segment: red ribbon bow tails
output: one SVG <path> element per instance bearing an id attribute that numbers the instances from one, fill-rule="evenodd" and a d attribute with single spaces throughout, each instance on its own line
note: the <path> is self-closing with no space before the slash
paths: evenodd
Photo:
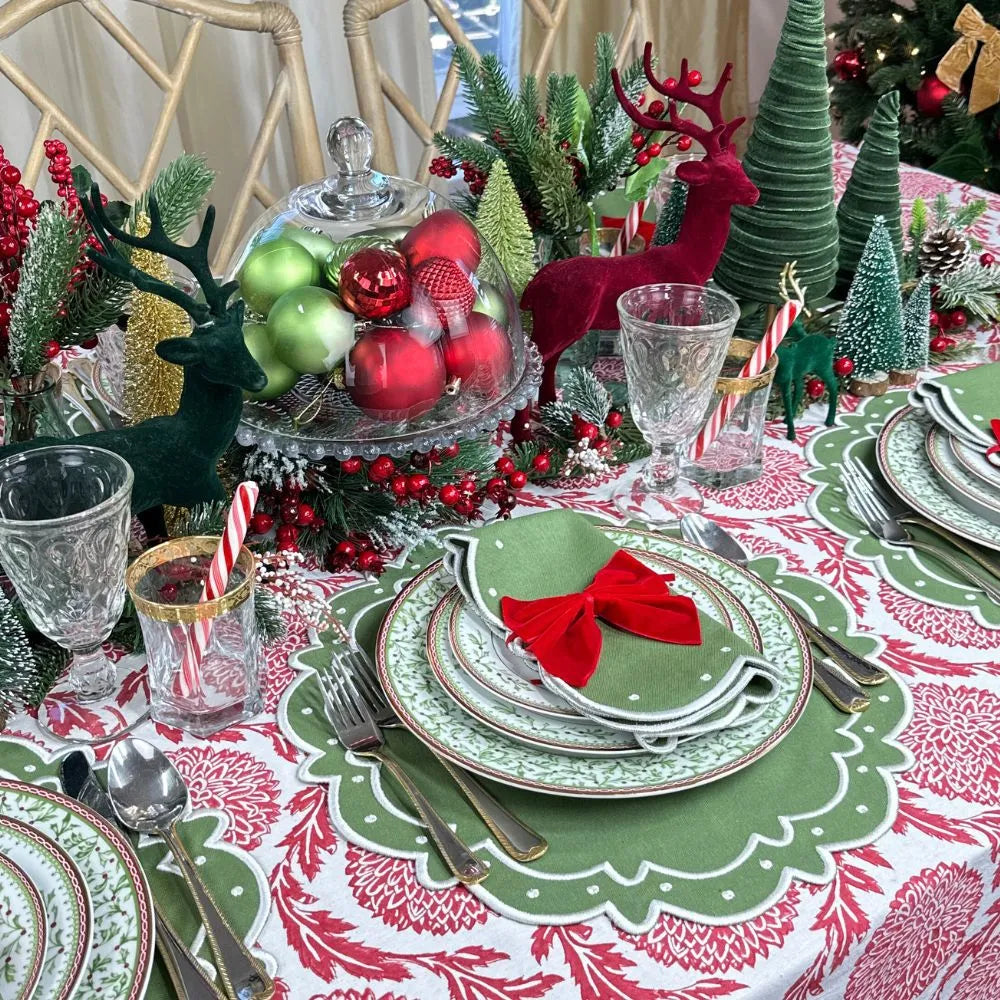
<path id="1" fill-rule="evenodd" d="M 596 619 L 638 636 L 673 644 L 700 645 L 702 640 L 697 608 L 689 597 L 671 594 L 667 583 L 674 577 L 655 573 L 625 551 L 619 550 L 595 576 L 593 582 L 581 592 L 526 601 L 504 596 L 500 601 L 503 622 L 548 673 L 575 687 L 585 687 L 596 669 L 602 649 L 602 634 Z"/>
<path id="2" fill-rule="evenodd" d="M 989 447 L 985 454 L 988 456 L 995 454 L 1000 453 L 1000 419 L 992 419 L 990 422 L 991 429 L 998 443 Z"/>

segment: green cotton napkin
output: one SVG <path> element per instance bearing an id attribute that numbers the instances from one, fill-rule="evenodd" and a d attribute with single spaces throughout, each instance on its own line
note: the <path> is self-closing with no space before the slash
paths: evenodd
<path id="1" fill-rule="evenodd" d="M 774 697 L 776 668 L 761 658 L 749 644 L 715 620 L 699 612 L 703 644 L 699 646 L 667 644 L 628 633 L 598 621 L 604 641 L 597 669 L 585 687 L 575 688 L 540 670 L 541 682 L 582 713 L 614 727 L 650 736 L 689 735 L 747 721 Z M 504 595 L 526 600 L 582 591 L 618 549 L 592 521 L 576 513 L 560 509 L 491 524 L 473 534 L 451 535 L 447 541 L 460 590 L 495 632 L 506 635 L 499 602 Z"/>
<path id="2" fill-rule="evenodd" d="M 1000 362 L 993 362 L 938 378 L 925 380 L 910 393 L 910 400 L 915 405 L 924 407 L 935 421 L 941 423 L 945 429 L 978 448 L 989 447 L 997 443 L 990 426 L 991 419 L 1000 419 Z"/>

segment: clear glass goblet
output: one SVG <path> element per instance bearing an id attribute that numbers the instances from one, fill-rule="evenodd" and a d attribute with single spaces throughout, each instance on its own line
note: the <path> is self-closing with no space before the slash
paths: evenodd
<path id="1" fill-rule="evenodd" d="M 617 299 L 629 402 L 634 421 L 653 451 L 644 469 L 636 478 L 623 480 L 614 497 L 617 508 L 628 517 L 656 525 L 668 524 L 702 507 L 701 496 L 688 484 L 679 482 L 680 458 L 700 430 L 739 315 L 737 301 L 718 289 L 683 284 L 652 284 L 631 289 Z"/>
<path id="2" fill-rule="evenodd" d="M 73 654 L 67 677 L 48 694 L 38 718 L 54 735 L 77 742 L 101 742 L 134 725 L 124 710 L 131 699 L 119 697 L 119 670 L 101 649 L 122 613 L 126 596 L 125 579 L 131 516 L 129 507 L 134 473 L 126 461 L 110 451 L 70 443 L 25 451 L 0 460 L 0 562 L 13 584 L 30 620 L 40 632 Z M 86 719 L 86 736 L 80 739 L 70 734 Z"/>

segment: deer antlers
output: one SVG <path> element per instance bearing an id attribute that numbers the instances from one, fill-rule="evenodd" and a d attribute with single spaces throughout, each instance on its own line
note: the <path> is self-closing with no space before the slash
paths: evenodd
<path id="1" fill-rule="evenodd" d="M 203 226 L 196 243 L 187 247 L 171 240 L 165 231 L 155 197 L 150 197 L 147 203 L 151 229 L 146 237 L 139 237 L 115 226 L 108 217 L 102 204 L 98 185 L 94 183 L 89 196 L 81 197 L 81 205 L 87 221 L 103 247 L 103 253 L 90 249 L 87 254 L 103 268 L 118 277 L 128 281 L 141 290 L 155 294 L 179 306 L 199 325 L 226 315 L 229 300 L 239 283 L 234 281 L 219 286 L 212 274 L 208 259 L 208 248 L 215 220 L 214 205 L 207 209 Z M 153 251 L 180 263 L 192 273 L 203 291 L 207 305 L 199 302 L 172 284 L 158 279 L 135 267 L 115 246 L 113 240 L 130 247 Z"/>
<path id="2" fill-rule="evenodd" d="M 656 79 L 652 64 L 652 42 L 646 42 L 643 55 L 643 68 L 649 84 L 659 93 L 669 97 L 669 127 L 663 119 L 642 113 L 624 92 L 617 69 L 612 70 L 612 83 L 619 102 L 630 118 L 641 127 L 653 131 L 661 131 L 667 128 L 679 134 L 686 135 L 699 142 L 710 156 L 721 154 L 730 145 L 733 134 L 746 119 L 739 117 L 727 122 L 721 108 L 723 94 L 732 77 L 732 63 L 727 64 L 714 90 L 707 94 L 698 94 L 688 83 L 688 59 L 682 59 L 679 81 L 668 80 L 662 83 Z M 677 113 L 677 101 L 700 109 L 709 120 L 712 128 L 705 128 Z"/>

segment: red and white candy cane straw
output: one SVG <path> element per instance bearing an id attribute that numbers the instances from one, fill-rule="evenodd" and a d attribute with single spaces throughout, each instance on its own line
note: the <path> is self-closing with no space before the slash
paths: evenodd
<path id="1" fill-rule="evenodd" d="M 228 515 L 224 532 L 212 560 L 199 601 L 201 603 L 219 598 L 226 593 L 229 578 L 247 534 L 250 520 L 259 495 L 259 487 L 255 482 L 248 481 L 238 484 Z M 189 639 L 182 662 L 179 680 L 180 693 L 186 697 L 192 697 L 201 691 L 200 666 L 211 636 L 212 624 L 211 619 L 201 619 L 196 622 L 189 633 Z"/>
<path id="2" fill-rule="evenodd" d="M 645 200 L 640 200 L 631 204 L 611 253 L 612 257 L 624 256 L 627 252 L 628 247 L 638 232 L 639 228 L 646 206 Z"/>
<path id="3" fill-rule="evenodd" d="M 782 307 L 762 339 L 740 371 L 738 377 L 749 378 L 760 374 L 795 320 L 803 305 L 802 301 L 788 301 Z M 726 395 L 711 415 L 692 445 L 689 454 L 691 459 L 698 460 L 717 439 L 722 429 L 734 410 L 738 400 L 736 396 Z"/>

